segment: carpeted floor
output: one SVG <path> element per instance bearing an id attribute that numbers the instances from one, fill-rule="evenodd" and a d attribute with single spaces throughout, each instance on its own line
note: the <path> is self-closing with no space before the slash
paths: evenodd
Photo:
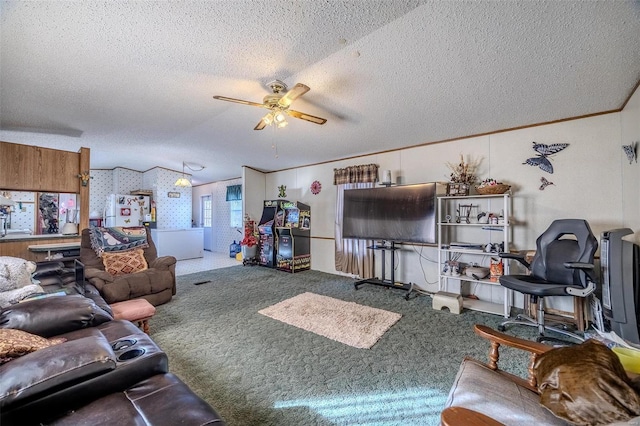
<path id="1" fill-rule="evenodd" d="M 170 369 L 219 412 L 230 426 L 271 425 L 437 425 L 442 408 L 461 361 L 465 355 L 486 360 L 489 345 L 472 332 L 473 323 L 482 323 L 495 328 L 503 317 L 469 311 L 456 315 L 431 309 L 431 297 L 422 296 L 406 301 L 403 292 L 367 285 L 355 290 L 351 279 L 315 271 L 290 274 L 256 266 L 235 266 L 178 277 L 178 293 L 170 303 L 159 306 L 151 324 L 151 337 L 168 353 Z M 402 318 L 370 349 L 358 349 L 272 319 L 258 313 L 262 309 L 307 291 L 402 314 Z M 527 359 L 526 354 L 505 349 L 501 353 L 501 367 L 524 375 Z M 207 280 L 212 282 L 199 285 L 192 284 Z"/>

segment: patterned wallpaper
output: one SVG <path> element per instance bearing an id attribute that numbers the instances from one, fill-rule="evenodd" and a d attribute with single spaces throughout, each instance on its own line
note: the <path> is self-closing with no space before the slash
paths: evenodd
<path id="1" fill-rule="evenodd" d="M 178 188 L 173 185 L 182 173 L 160 168 L 155 168 L 142 172 L 121 168 L 116 168 L 112 170 L 91 170 L 93 178 L 90 182 L 90 212 L 98 212 L 102 216 L 106 203 L 107 196 L 112 193 L 127 194 L 135 190 L 144 189 L 153 191 L 153 199 L 156 203 L 158 228 L 191 228 L 191 206 L 192 188 Z M 168 192 L 180 192 L 180 198 L 168 198 Z"/>
<path id="2" fill-rule="evenodd" d="M 132 191 L 147 188 L 143 188 L 143 173 L 129 169 L 119 168 L 115 168 L 113 171 L 113 192 L 119 194 L 128 194 Z"/>
<path id="3" fill-rule="evenodd" d="M 12 209 L 11 218 L 10 229 L 16 230 L 21 229 L 30 229 L 34 233 L 36 224 L 35 205 L 35 193 L 33 192 L 10 191 L 8 194 L 12 200 L 16 202 Z"/>
<path id="4" fill-rule="evenodd" d="M 157 228 L 191 228 L 192 218 L 192 187 L 183 188 L 174 186 L 175 181 L 183 174 L 160 168 L 155 168 L 144 173 L 149 175 L 148 180 L 145 175 L 145 185 L 152 185 L 157 211 Z M 168 192 L 179 192 L 180 198 L 169 198 Z"/>
<path id="5" fill-rule="evenodd" d="M 89 207 L 90 217 L 93 217 L 96 212 L 99 218 L 103 217 L 104 210 L 106 203 L 107 196 L 113 193 L 113 170 L 91 170 L 90 175 L 94 178 L 89 181 L 89 194 L 90 192 L 89 201 Z"/>

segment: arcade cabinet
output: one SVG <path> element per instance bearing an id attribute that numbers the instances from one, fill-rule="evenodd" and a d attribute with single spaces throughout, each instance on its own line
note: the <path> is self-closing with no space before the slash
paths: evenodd
<path id="1" fill-rule="evenodd" d="M 284 217 L 284 225 L 276 227 L 277 246 L 276 267 L 280 270 L 293 273 L 310 269 L 310 206 L 300 202 L 288 202 L 283 205 Z"/>
<path id="2" fill-rule="evenodd" d="M 265 200 L 263 206 L 263 212 L 260 220 L 258 224 L 259 238 L 259 246 L 258 265 L 274 268 L 276 266 L 277 242 L 275 236 L 275 230 L 276 226 L 281 226 L 284 222 L 284 216 L 283 205 L 289 202 L 286 200 Z"/>

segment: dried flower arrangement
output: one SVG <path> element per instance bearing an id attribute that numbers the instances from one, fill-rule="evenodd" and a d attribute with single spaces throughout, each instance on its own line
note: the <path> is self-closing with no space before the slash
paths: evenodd
<path id="1" fill-rule="evenodd" d="M 466 163 L 462 154 L 460 156 L 460 162 L 457 164 L 453 164 L 449 162 L 446 163 L 447 167 L 451 170 L 450 178 L 450 182 L 455 183 L 460 183 L 470 185 L 474 183 L 477 179 L 476 172 L 478 166 L 480 162 L 479 160 L 471 160 Z"/>

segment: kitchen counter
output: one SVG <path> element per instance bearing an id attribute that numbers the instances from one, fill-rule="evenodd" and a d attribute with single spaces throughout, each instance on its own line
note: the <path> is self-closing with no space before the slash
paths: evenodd
<path id="1" fill-rule="evenodd" d="M 76 235 L 49 234 L 41 235 L 14 234 L 10 234 L 0 238 L 0 256 L 12 256 L 34 261 L 43 261 L 57 250 L 50 247 L 58 247 L 60 251 L 77 250 L 77 247 L 80 243 L 80 236 Z M 32 247 L 36 247 L 35 251 Z"/>
<path id="2" fill-rule="evenodd" d="M 0 243 L 10 242 L 25 241 L 31 241 L 35 240 L 44 239 L 50 240 L 51 239 L 58 239 L 63 240 L 68 239 L 79 238 L 79 235 L 75 234 L 68 235 L 62 234 L 48 234 L 36 235 L 21 233 L 11 233 L 4 236 L 0 238 Z"/>

